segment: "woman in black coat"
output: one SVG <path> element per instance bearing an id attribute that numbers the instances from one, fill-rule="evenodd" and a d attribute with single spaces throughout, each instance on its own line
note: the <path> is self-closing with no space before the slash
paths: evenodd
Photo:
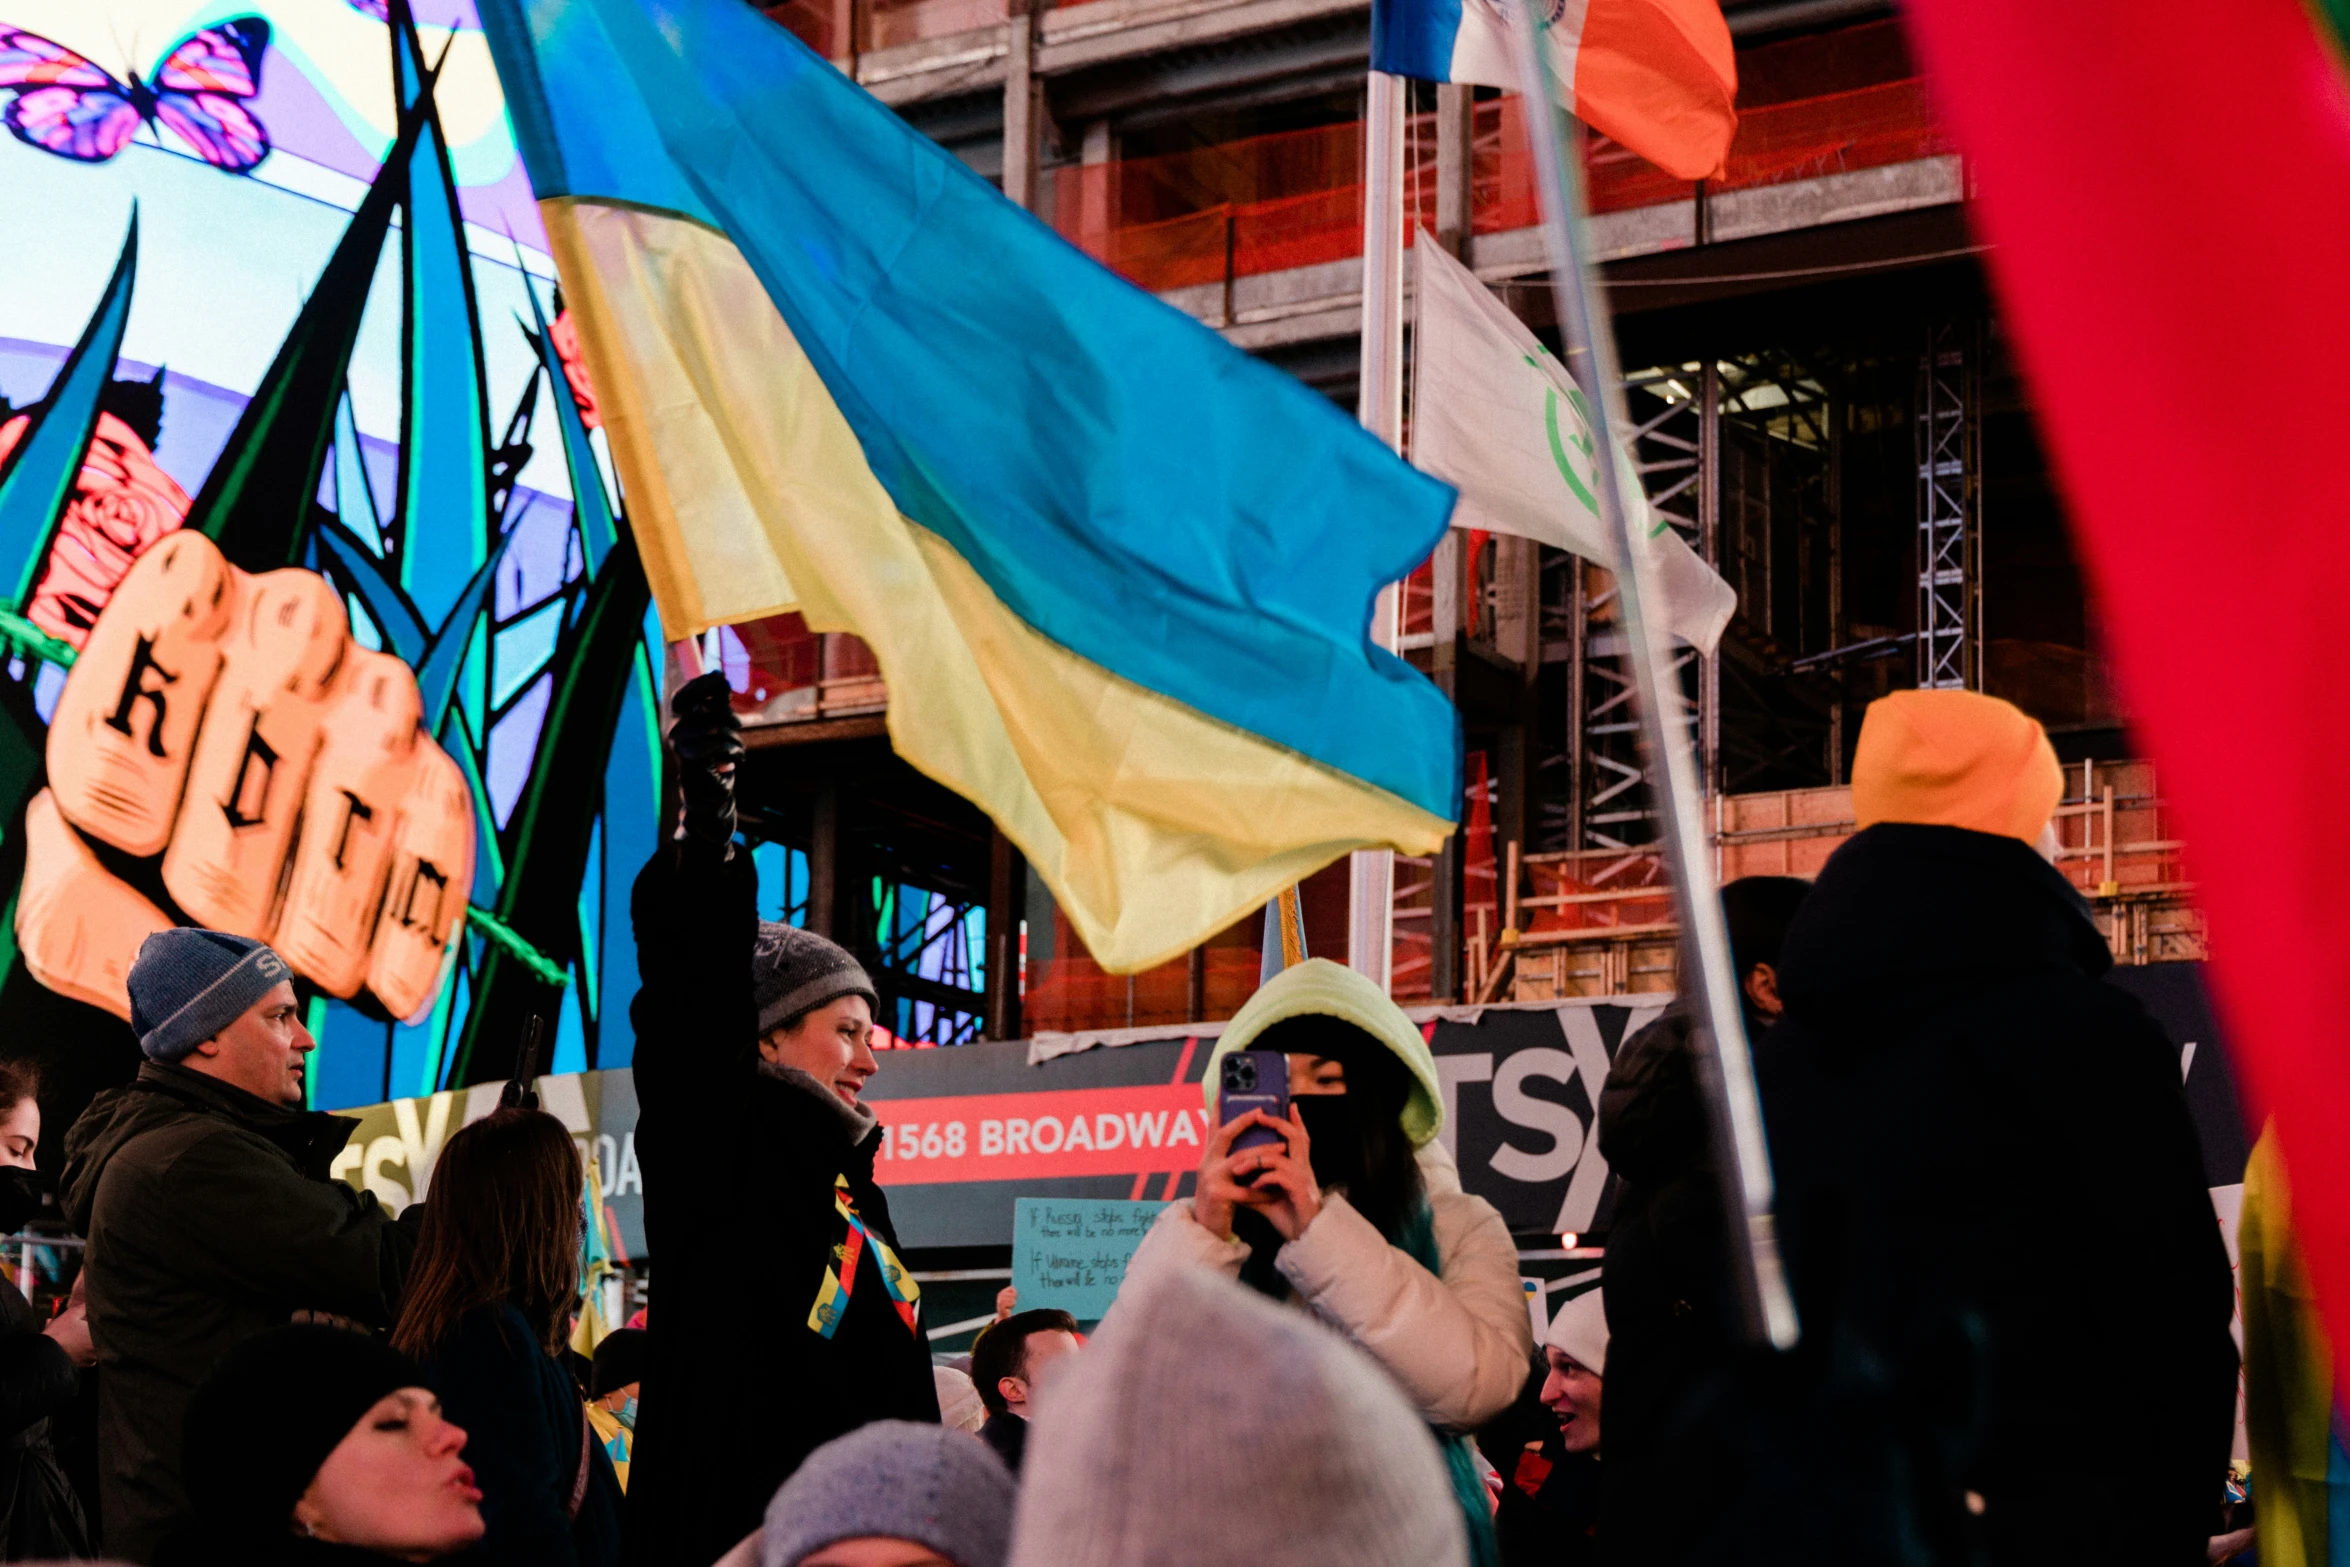
<path id="1" fill-rule="evenodd" d="M 705 676 L 679 691 L 673 743 L 686 803 L 683 840 L 659 850 L 635 883 L 633 910 L 642 986 L 631 1008 L 648 1242 L 661 1264 L 662 1325 L 652 1332 L 629 1482 L 637 1560 L 671 1567 L 705 1567 L 760 1525 L 768 1500 L 813 1449 L 871 1420 L 938 1420 L 936 1392 L 916 1285 L 903 1269 L 886 1198 L 872 1177 L 883 1130 L 860 1092 L 877 1065 L 868 1045 L 874 995 L 868 976 L 848 953 L 814 933 L 758 921 L 756 877 L 747 856 L 733 852 L 732 766 L 743 753 L 722 676 Z"/>
<path id="2" fill-rule="evenodd" d="M 576 1149 L 563 1125 L 540 1111 L 504 1107 L 452 1136 L 434 1167 L 419 1244 L 391 1343 L 416 1359 L 450 1419 L 468 1431 L 487 1530 L 478 1554 L 505 1567 L 614 1567 L 620 1556 L 620 1489 L 601 1444 L 591 1440 L 578 1391 L 556 1357 L 577 1292 L 583 1174 Z"/>
<path id="3" fill-rule="evenodd" d="M 466 1457 L 468 1434 L 447 1419 L 414 1365 L 365 1333 L 317 1323 L 279 1327 L 246 1340 L 230 1351 L 192 1397 L 184 1427 L 185 1477 L 194 1518 L 163 1543 L 157 1567 L 389 1567 L 443 1560 L 471 1548 L 482 1536 L 481 1496 Z"/>
<path id="4" fill-rule="evenodd" d="M 46 1324 L 16 1287 L 0 1279 L 0 1561 L 76 1558 L 93 1554 L 81 1504 L 60 1465 L 50 1439 L 50 1419 L 72 1408 L 79 1389 L 78 1369 L 95 1363 L 85 1307 L 78 1290 L 64 1312 Z M 0 1234 L 15 1233 L 38 1211 L 40 1198 L 34 1160 L 41 1129 L 36 1077 L 27 1063 L 0 1063 Z"/>

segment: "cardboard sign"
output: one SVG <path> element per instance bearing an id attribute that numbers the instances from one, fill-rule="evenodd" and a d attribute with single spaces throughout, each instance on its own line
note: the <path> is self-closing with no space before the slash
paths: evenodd
<path id="1" fill-rule="evenodd" d="M 1142 1238 L 1167 1204 L 1160 1202 L 1022 1198 L 1015 1201 L 1012 1272 L 1020 1309 L 1063 1309 L 1082 1322 L 1098 1321 L 1106 1312 L 1124 1278 L 1126 1267 Z"/>

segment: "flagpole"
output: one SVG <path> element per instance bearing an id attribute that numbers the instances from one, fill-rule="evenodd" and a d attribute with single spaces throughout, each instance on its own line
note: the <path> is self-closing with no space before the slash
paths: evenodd
<path id="1" fill-rule="evenodd" d="M 1402 408 L 1405 117 L 1406 85 L 1402 78 L 1375 71 L 1368 74 L 1366 112 L 1362 330 L 1359 387 L 1359 418 L 1364 427 L 1396 451 L 1402 447 Z M 1389 850 L 1363 850 L 1351 855 L 1348 964 L 1386 990 L 1391 983 L 1393 855 Z M 1379 646 L 1393 652 L 1397 642 L 1398 586 L 1390 583 L 1381 590 L 1374 604 L 1372 638 Z"/>
<path id="2" fill-rule="evenodd" d="M 1589 390 L 1597 498 L 1603 526 L 1617 547 L 1617 596 L 1638 695 L 1641 726 L 1681 928 L 1680 989 L 1698 1036 L 1706 1042 L 1698 1074 L 1708 1102 L 1716 1159 L 1737 1260 L 1735 1273 L 1747 1337 L 1785 1349 L 1796 1343 L 1799 1327 L 1774 1236 L 1772 1175 L 1730 947 L 1705 840 L 1703 799 L 1686 727 L 1678 720 L 1679 686 L 1661 622 L 1648 613 L 1655 587 L 1643 542 L 1635 538 L 1622 484 L 1619 432 L 1628 430 L 1611 322 L 1599 300 L 1590 262 L 1580 159 L 1569 155 L 1571 140 L 1552 63 L 1531 5 L 1509 6 L 1545 218 L 1544 227 L 1568 366 Z"/>

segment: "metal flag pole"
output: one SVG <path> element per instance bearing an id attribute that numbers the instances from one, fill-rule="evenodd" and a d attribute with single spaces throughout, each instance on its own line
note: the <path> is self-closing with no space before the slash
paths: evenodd
<path id="1" fill-rule="evenodd" d="M 1359 421 L 1393 450 L 1402 448 L 1404 181 L 1406 84 L 1402 78 L 1375 71 L 1367 79 L 1362 323 L 1359 398 Z M 1386 990 L 1391 980 L 1394 855 L 1389 850 L 1360 850 L 1350 856 L 1348 964 Z M 1397 643 L 1398 587 L 1391 583 L 1381 589 L 1374 607 L 1372 639 L 1391 652 Z"/>
<path id="2" fill-rule="evenodd" d="M 1512 4 L 1522 83 L 1544 212 L 1547 249 L 1565 338 L 1566 364 L 1589 391 L 1595 450 L 1595 491 L 1604 525 L 1618 552 L 1617 590 L 1677 909 L 1682 931 L 1681 988 L 1700 1039 L 1699 1074 L 1708 1102 L 1747 1338 L 1789 1349 L 1800 1331 L 1783 1272 L 1773 1225 L 1773 1182 L 1734 967 L 1705 842 L 1703 801 L 1687 730 L 1677 719 L 1678 685 L 1662 625 L 1646 612 L 1653 584 L 1644 540 L 1636 538 L 1624 493 L 1617 432 L 1628 429 L 1610 320 L 1599 301 L 1589 258 L 1581 162 L 1567 151 L 1573 145 L 1552 61 L 1531 3 Z"/>

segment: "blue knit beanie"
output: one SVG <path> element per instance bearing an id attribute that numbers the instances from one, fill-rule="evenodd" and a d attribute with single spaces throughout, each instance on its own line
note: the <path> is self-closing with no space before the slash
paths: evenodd
<path id="1" fill-rule="evenodd" d="M 294 977 L 284 961 L 264 942 L 213 930 L 179 927 L 152 934 L 144 940 L 128 976 L 133 1028 L 148 1059 L 177 1063 L 203 1041 L 214 1038 L 279 984 Z"/>

